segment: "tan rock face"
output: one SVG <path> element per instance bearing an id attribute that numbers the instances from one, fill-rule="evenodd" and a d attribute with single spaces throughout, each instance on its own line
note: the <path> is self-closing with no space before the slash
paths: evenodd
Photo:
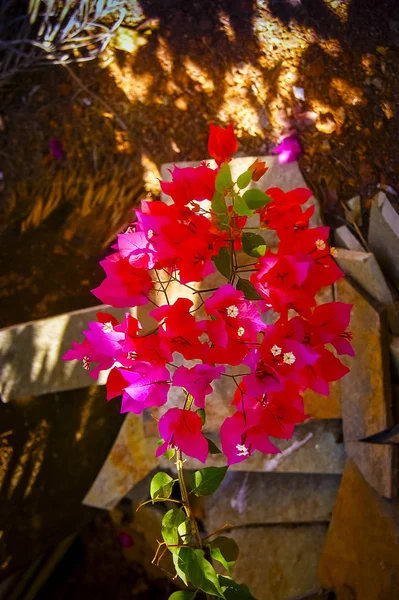
<path id="1" fill-rule="evenodd" d="M 328 588 L 352 590 L 354 598 L 372 600 L 399 598 L 399 514 L 397 505 L 380 497 L 367 483 L 353 461 L 348 461 L 343 477 L 319 566 L 319 575 L 324 586 Z"/>
<path id="2" fill-rule="evenodd" d="M 227 535 L 236 541 L 241 551 L 234 569 L 234 578 L 241 583 L 246 583 L 257 600 L 280 600 L 292 597 L 300 597 L 308 591 L 319 587 L 317 572 L 317 565 L 327 529 L 327 524 L 320 523 L 308 525 L 298 525 L 294 527 L 279 526 L 259 526 L 234 530 Z"/>

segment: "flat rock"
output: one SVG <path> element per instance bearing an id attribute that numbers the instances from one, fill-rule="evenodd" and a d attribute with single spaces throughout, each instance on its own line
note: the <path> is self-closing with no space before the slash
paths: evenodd
<path id="1" fill-rule="evenodd" d="M 398 504 L 384 499 L 370 487 L 352 460 L 347 462 L 320 562 L 319 573 L 323 585 L 327 588 L 352 590 L 353 598 L 372 600 L 399 598 L 399 517 Z"/>
<path id="2" fill-rule="evenodd" d="M 372 201 L 370 213 L 370 220 L 368 236 L 368 242 L 371 250 L 375 255 L 379 263 L 385 272 L 389 274 L 394 281 L 399 282 L 399 263 L 398 259 L 399 253 L 399 215 L 389 201 L 384 192 L 379 192 Z"/>
<path id="3" fill-rule="evenodd" d="M 337 248 L 337 254 L 335 258 L 340 268 L 365 290 L 370 296 L 385 306 L 387 310 L 390 328 L 395 333 L 399 333 L 399 312 L 395 304 L 393 295 L 387 283 L 379 265 L 375 257 L 372 253 L 361 252 Z"/>
<path id="4" fill-rule="evenodd" d="M 305 422 L 297 427 L 291 440 L 277 440 L 273 438 L 273 443 L 281 449 L 281 454 L 267 455 L 257 452 L 244 462 L 229 467 L 233 471 L 255 471 L 289 473 L 298 473 L 341 474 L 344 468 L 346 456 L 342 439 L 341 421 L 337 420 L 315 421 Z M 210 455 L 206 464 L 220 466 L 227 464 L 224 455 Z M 185 465 L 188 469 L 197 469 L 204 465 L 195 459 L 187 457 Z M 174 468 L 172 463 L 163 457 L 160 458 L 161 468 Z M 148 440 L 155 451 L 158 438 L 150 433 Z M 218 445 L 219 443 L 217 431 L 207 433 Z"/>
<path id="5" fill-rule="evenodd" d="M 235 527 L 250 524 L 271 524 L 325 522 L 330 520 L 341 478 L 339 475 L 324 475 L 302 474 L 233 472 L 229 471 L 219 488 L 212 496 L 204 498 L 204 524 L 208 533 L 215 531 L 227 523 Z"/>
<path id="6" fill-rule="evenodd" d="M 345 356 L 341 357 L 342 362 L 349 367 L 350 371 L 342 381 L 342 413 L 344 438 L 345 442 L 352 441 L 358 441 L 392 426 L 392 399 L 390 383 L 389 356 L 389 351 L 386 320 L 383 308 L 371 305 L 346 279 L 341 279 L 336 284 L 336 299 L 353 305 L 350 327 L 353 334 L 353 346 L 356 354 L 354 358 Z"/>
<path id="7" fill-rule="evenodd" d="M 241 583 L 246 583 L 257 600 L 281 600 L 294 597 L 301 598 L 309 591 L 319 587 L 317 572 L 317 567 L 327 529 L 327 524 L 320 523 L 295 525 L 263 525 L 248 527 L 241 527 L 227 534 L 236 541 L 240 549 L 240 553 L 233 572 L 234 579 Z"/>
<path id="8" fill-rule="evenodd" d="M 383 310 L 378 306 L 372 306 L 348 281 L 343 279 L 336 283 L 336 294 L 337 300 L 354 304 L 350 326 L 353 333 L 353 344 L 356 354 L 355 358 L 341 357 L 351 370 L 342 382 L 342 412 L 344 439 L 347 453 L 354 460 L 368 482 L 383 495 L 390 497 L 393 492 L 392 486 L 394 462 L 390 452 L 376 445 L 361 443 L 360 440 L 389 428 L 393 425 L 392 402 L 392 394 L 390 381 L 389 352 L 387 333 L 387 325 Z"/>
<path id="9" fill-rule="evenodd" d="M 350 250 L 362 252 L 365 251 L 363 247 L 356 237 L 346 225 L 343 225 L 335 230 L 334 237 L 334 242 L 336 246 Z"/>
<path id="10" fill-rule="evenodd" d="M 132 413 L 128 413 L 113 445 L 93 484 L 83 500 L 84 504 L 95 507 L 109 510 L 115 507 L 120 500 L 158 464 L 153 451 L 147 452 L 142 417 Z"/>
<path id="11" fill-rule="evenodd" d="M 0 393 L 3 401 L 7 402 L 18 397 L 38 395 L 88 387 L 94 383 L 103 384 L 106 379 L 106 374 L 101 374 L 98 382 L 93 381 L 79 361 L 62 361 L 63 354 L 72 347 L 72 341 L 83 341 L 82 330 L 86 330 L 88 321 L 96 321 L 96 312 L 101 311 L 109 312 L 121 320 L 128 309 L 117 309 L 104 304 L 94 307 L 5 328 L 0 330 Z M 149 309 L 144 307 L 129 310 L 142 321 L 144 328 L 151 320 L 148 316 Z"/>
<path id="12" fill-rule="evenodd" d="M 399 447 L 390 443 L 382 444 L 362 442 L 348 442 L 344 445 L 348 455 L 355 463 L 361 472 L 365 477 L 369 485 L 383 497 L 388 499 L 397 498 L 399 491 L 399 480 L 398 476 L 399 458 Z"/>

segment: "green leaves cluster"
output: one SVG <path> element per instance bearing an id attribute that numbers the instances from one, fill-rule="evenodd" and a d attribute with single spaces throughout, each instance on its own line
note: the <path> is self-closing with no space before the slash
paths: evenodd
<path id="1" fill-rule="evenodd" d="M 163 517 L 161 531 L 164 543 L 172 554 L 173 561 L 178 575 L 186 585 L 196 589 L 174 592 L 168 600 L 193 600 L 199 591 L 224 600 L 254 600 L 247 588 L 236 583 L 231 577 L 233 567 L 238 557 L 238 547 L 234 540 L 226 536 L 218 536 L 212 540 L 204 541 L 202 549 L 196 546 L 191 524 L 184 505 L 168 510 Z M 205 496 L 214 493 L 218 488 L 226 475 L 227 467 L 205 467 L 192 473 L 189 479 L 190 494 L 197 496 Z M 165 472 L 159 472 L 154 475 L 150 485 L 150 493 L 152 501 L 168 500 L 171 496 L 174 484 L 178 481 Z M 219 562 L 226 571 L 226 576 L 218 575 L 211 560 Z M 210 446 L 213 452 L 220 452 L 215 444 L 209 440 Z"/>

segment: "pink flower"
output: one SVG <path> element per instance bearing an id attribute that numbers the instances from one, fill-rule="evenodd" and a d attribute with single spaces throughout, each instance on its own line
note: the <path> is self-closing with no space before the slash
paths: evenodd
<path id="1" fill-rule="evenodd" d="M 296 161 L 302 153 L 302 150 L 296 135 L 292 135 L 285 138 L 273 151 L 273 153 L 278 154 L 278 160 L 279 164 L 283 164 Z"/>
<path id="2" fill-rule="evenodd" d="M 256 450 L 268 454 L 281 452 L 269 441 L 266 423 L 260 410 L 249 409 L 244 413 L 240 412 L 236 412 L 232 417 L 228 417 L 222 425 L 220 433 L 223 452 L 227 457 L 229 465 L 241 462 L 245 460 Z"/>
<path id="3" fill-rule="evenodd" d="M 217 171 L 210 168 L 203 164 L 197 167 L 192 167 L 180 168 L 175 166 L 172 172 L 172 182 L 160 181 L 161 188 L 163 192 L 171 197 L 177 206 L 184 206 L 193 201 L 202 201 L 207 199 L 211 200 L 215 191 L 215 180 Z"/>
<path id="4" fill-rule="evenodd" d="M 165 453 L 168 448 L 178 448 L 187 455 L 197 459 L 203 463 L 205 462 L 208 454 L 208 444 L 206 439 L 201 432 L 202 426 L 202 418 L 197 414 L 190 411 L 177 408 L 171 408 L 161 418 L 158 424 L 160 434 L 164 442 L 156 451 L 156 456 L 158 457 Z"/>
<path id="5" fill-rule="evenodd" d="M 224 162 L 230 161 L 231 157 L 238 149 L 238 143 L 234 133 L 233 126 L 231 123 L 226 129 L 212 124 L 210 126 L 210 131 L 208 143 L 208 152 L 211 157 L 215 159 L 216 163 L 220 166 Z"/>
<path id="6" fill-rule="evenodd" d="M 168 393 L 170 386 L 170 376 L 168 371 L 165 367 L 141 361 L 136 361 L 131 370 L 119 368 L 120 373 L 127 383 L 122 400 L 121 413 L 130 412 L 137 414 L 141 414 L 145 408 L 152 406 L 161 406 L 166 403 Z"/>
<path id="7" fill-rule="evenodd" d="M 205 408 L 205 396 L 213 392 L 213 390 L 210 383 L 216 379 L 220 379 L 220 375 L 225 372 L 225 366 L 214 367 L 204 364 L 199 364 L 190 369 L 182 366 L 177 369 L 173 377 L 173 386 L 183 387 L 194 397 L 195 403 L 199 408 Z"/>

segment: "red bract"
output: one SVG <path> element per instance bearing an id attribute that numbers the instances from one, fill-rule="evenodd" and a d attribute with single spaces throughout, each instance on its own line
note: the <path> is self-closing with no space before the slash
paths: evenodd
<path id="1" fill-rule="evenodd" d="M 152 329 L 127 312 L 121 323 L 108 312 L 98 312 L 96 323 L 89 323 L 83 343 L 74 345 L 62 358 L 83 361 L 83 366 L 95 378 L 101 370 L 108 370 L 107 399 L 122 396 L 122 412 L 141 413 L 146 407 L 160 407 L 167 404 L 171 386 L 183 388 L 181 407 L 168 409 L 158 423 L 163 441 L 156 454 L 163 454 L 168 448 L 175 448 L 204 462 L 208 452 L 208 444 L 201 431 L 203 421 L 193 406 L 203 409 L 212 401 L 212 382 L 223 377 L 232 377 L 237 389 L 232 403 L 237 411 L 221 424 L 222 448 L 230 464 L 243 461 L 256 450 L 267 453 L 279 452 L 268 438 L 291 438 L 295 425 L 305 419 L 302 394 L 307 388 L 328 396 L 330 382 L 340 379 L 349 371 L 333 353 L 353 355 L 349 325 L 351 306 L 340 302 L 331 302 L 317 306 L 318 292 L 325 286 L 330 286 L 343 275 L 332 256 L 328 227 L 309 227 L 313 206 L 304 210 L 303 205 L 310 199 L 311 191 L 301 187 L 287 193 L 271 187 L 265 193 L 241 191 L 253 181 L 258 181 L 266 171 L 265 163 L 256 160 L 236 183 L 232 181 L 228 163 L 238 144 L 231 125 L 227 129 L 211 126 L 208 150 L 219 166 L 214 170 L 203 162 L 199 167 L 173 168 L 171 182 L 161 182 L 161 188 L 172 198 L 172 204 L 144 201 L 128 229 L 119 235 L 112 254 L 101 262 L 107 277 L 93 292 L 100 300 L 118 307 L 136 307 L 152 303 Z M 275 229 L 279 239 L 278 248 L 265 250 L 262 237 L 247 231 L 247 219 L 258 212 L 262 228 Z M 224 279 L 207 278 L 217 267 Z M 243 260 L 239 253 L 243 247 L 252 259 Z M 263 313 L 271 310 L 267 324 Z M 250 281 L 242 279 L 249 270 Z M 235 368 L 226 373 L 225 364 Z M 193 363 L 181 365 L 182 358 Z"/>
<path id="2" fill-rule="evenodd" d="M 93 294 L 104 303 L 123 308 L 139 306 L 148 303 L 148 296 L 153 285 L 150 275 L 146 269 L 136 268 L 130 264 L 128 259 L 121 257 L 120 253 L 114 253 L 100 263 L 106 273 L 107 277 L 98 287 L 92 290 Z"/>
<path id="3" fill-rule="evenodd" d="M 234 133 L 232 123 L 225 129 L 212 124 L 210 126 L 210 133 L 208 143 L 208 153 L 216 162 L 219 166 L 223 163 L 230 160 L 232 155 L 238 150 L 238 143 Z"/>
<path id="4" fill-rule="evenodd" d="M 172 182 L 160 181 L 160 185 L 163 192 L 170 196 L 177 206 L 184 206 L 193 201 L 201 201 L 212 198 L 215 191 L 215 183 L 216 171 L 203 164 L 198 167 L 193 167 L 179 168 L 176 165 L 171 173 L 172 177 Z"/>
<path id="5" fill-rule="evenodd" d="M 158 425 L 160 434 L 165 442 L 157 448 L 156 456 L 160 456 L 168 449 L 173 448 L 177 448 L 181 450 L 189 456 L 196 458 L 204 463 L 208 454 L 208 444 L 205 438 L 201 432 L 202 426 L 202 420 L 200 416 L 193 412 L 176 408 L 171 408 L 161 418 Z"/>

